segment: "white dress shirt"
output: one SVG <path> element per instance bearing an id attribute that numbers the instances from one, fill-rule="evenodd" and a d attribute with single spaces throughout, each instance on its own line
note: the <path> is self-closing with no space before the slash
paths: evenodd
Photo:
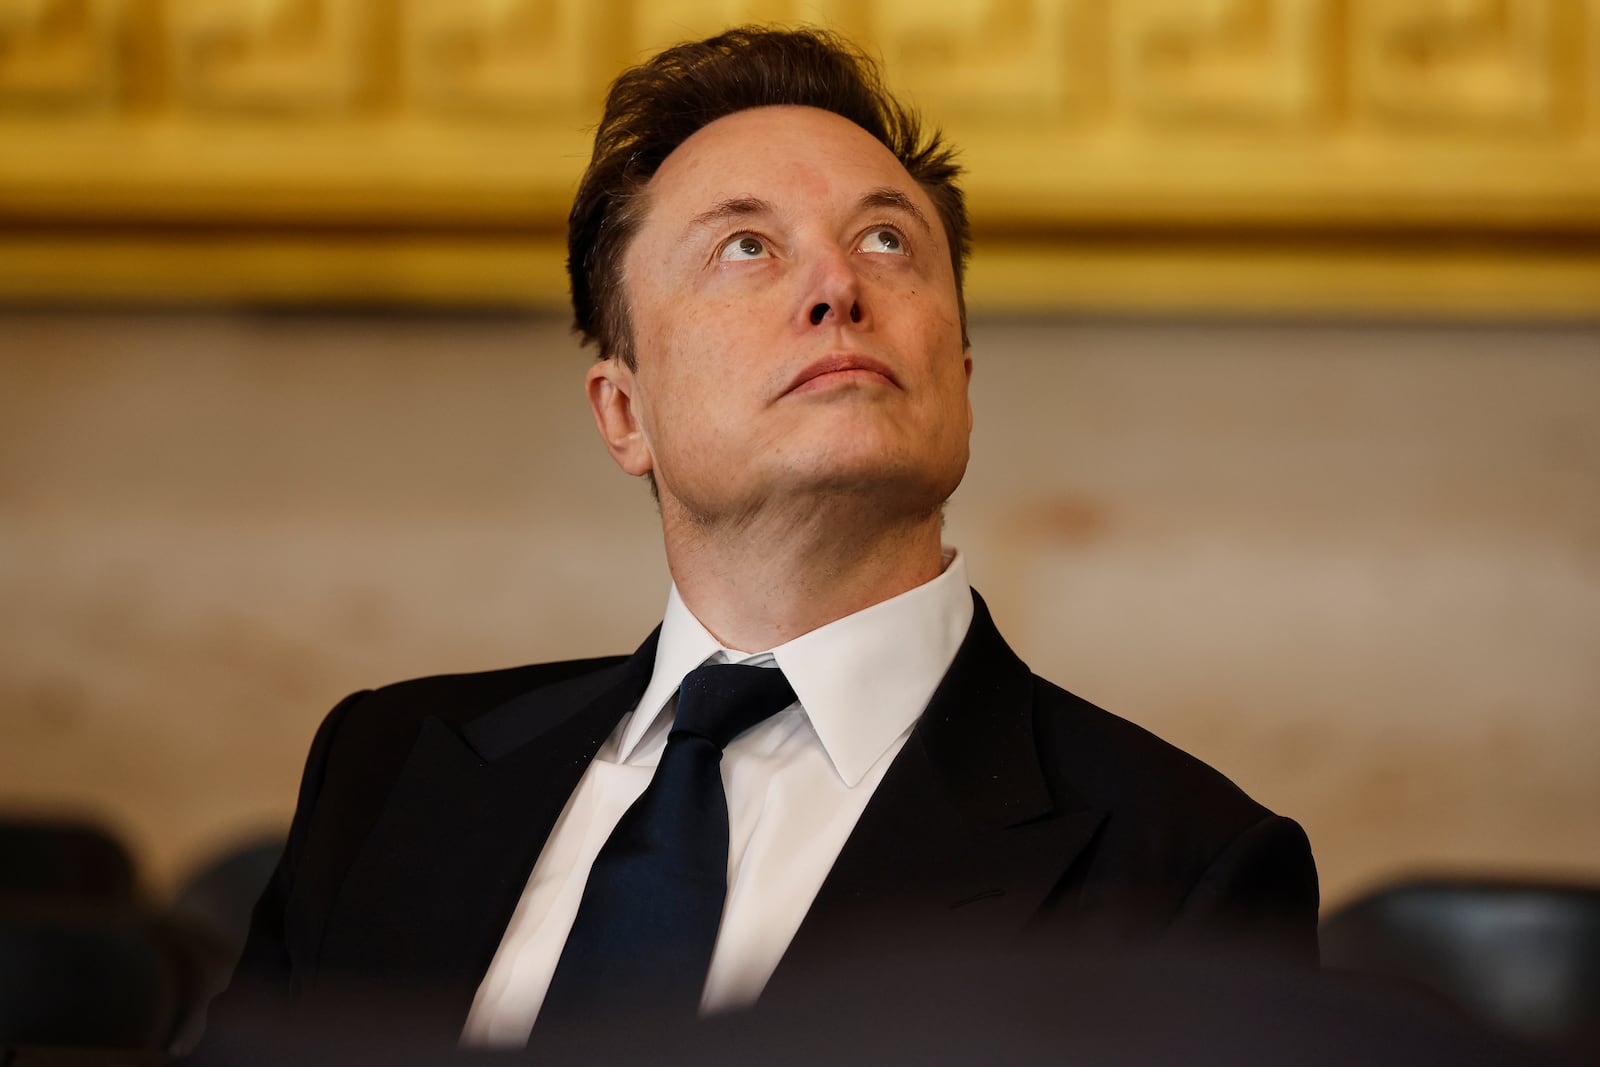
<path id="1" fill-rule="evenodd" d="M 634 712 L 624 717 L 584 773 L 545 844 L 488 971 L 479 986 L 461 1038 L 465 1046 L 520 1047 L 526 1044 L 579 906 L 593 860 L 621 816 L 646 788 L 665 745 L 682 676 L 706 662 L 745 662 L 782 668 L 798 700 L 728 744 L 721 766 L 730 819 L 728 894 L 701 1002 L 702 1014 L 741 1007 L 755 1001 L 769 980 L 864 808 L 951 664 L 973 618 L 973 603 L 960 553 L 946 547 L 942 574 L 932 581 L 756 655 L 721 647 L 686 607 L 674 586 L 669 594 L 651 680 Z"/>

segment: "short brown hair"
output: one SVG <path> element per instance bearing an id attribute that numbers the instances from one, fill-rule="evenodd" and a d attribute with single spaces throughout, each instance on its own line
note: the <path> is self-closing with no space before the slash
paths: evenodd
<path id="1" fill-rule="evenodd" d="M 876 62 L 839 35 L 817 29 L 781 30 L 744 26 L 701 41 L 681 43 L 622 73 L 610 87 L 589 165 L 579 185 L 569 217 L 568 261 L 576 328 L 585 342 L 596 342 L 602 360 L 618 354 L 630 369 L 636 366 L 627 299 L 622 284 L 622 259 L 644 213 L 643 189 L 668 155 L 699 129 L 727 115 L 757 107 L 780 105 L 809 106 L 833 112 L 860 126 L 887 147 L 934 202 L 949 243 L 964 344 L 968 342 L 962 282 L 971 237 L 953 149 L 943 143 L 937 130 L 924 137 L 918 114 L 899 103 L 887 90 Z"/>

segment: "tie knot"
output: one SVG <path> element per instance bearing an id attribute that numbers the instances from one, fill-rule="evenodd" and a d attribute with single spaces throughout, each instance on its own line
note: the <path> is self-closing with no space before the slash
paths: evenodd
<path id="1" fill-rule="evenodd" d="M 680 687 L 678 705 L 672 733 L 687 732 L 704 738 L 723 748 L 735 737 L 781 710 L 796 699 L 792 688 L 780 669 L 739 664 L 712 664 L 697 668 L 684 677 Z"/>

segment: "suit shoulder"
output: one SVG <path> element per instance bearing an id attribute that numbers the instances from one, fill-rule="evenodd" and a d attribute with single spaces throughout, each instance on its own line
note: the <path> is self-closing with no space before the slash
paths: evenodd
<path id="1" fill-rule="evenodd" d="M 1221 772 L 1146 729 L 1035 675 L 1035 724 L 1041 755 L 1066 769 L 1071 788 L 1096 807 L 1140 810 L 1155 819 L 1205 820 L 1222 832 L 1236 832 L 1272 814 Z"/>
<path id="2" fill-rule="evenodd" d="M 562 686 L 590 678 L 601 678 L 627 658 L 618 656 L 533 665 L 481 672 L 430 676 L 405 681 L 350 695 L 328 714 L 312 743 L 301 788 L 296 822 L 311 821 L 314 807 L 324 850 L 342 854 L 374 822 L 390 787 L 403 766 L 426 719 L 438 719 L 457 731 L 468 723 L 527 694 L 559 690 Z"/>
<path id="3" fill-rule="evenodd" d="M 432 675 L 393 683 L 367 692 L 363 702 L 366 713 L 433 715 L 451 722 L 465 721 L 520 695 L 617 666 L 628 658 L 618 655 L 518 666 L 479 672 Z"/>
<path id="4" fill-rule="evenodd" d="M 435 718 L 457 728 L 520 696 L 598 674 L 627 661 L 625 656 L 612 656 L 522 666 L 479 672 L 434 675 L 401 681 L 348 696 L 327 718 L 313 744 L 313 757 L 324 751 L 333 767 L 346 773 L 356 768 L 358 778 L 368 779 L 384 768 L 397 769 L 425 719 Z"/>

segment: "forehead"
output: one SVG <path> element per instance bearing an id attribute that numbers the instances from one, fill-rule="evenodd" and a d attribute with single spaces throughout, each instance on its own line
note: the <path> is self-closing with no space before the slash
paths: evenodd
<path id="1" fill-rule="evenodd" d="M 646 225 L 681 225 L 707 205 L 732 197 L 754 196 L 771 201 L 781 209 L 819 208 L 840 201 L 853 204 L 867 190 L 893 188 L 904 192 L 932 217 L 932 203 L 889 149 L 861 127 L 836 113 L 810 107 L 770 106 L 736 112 L 709 123 L 687 139 L 665 159 L 647 186 L 648 205 Z"/>

